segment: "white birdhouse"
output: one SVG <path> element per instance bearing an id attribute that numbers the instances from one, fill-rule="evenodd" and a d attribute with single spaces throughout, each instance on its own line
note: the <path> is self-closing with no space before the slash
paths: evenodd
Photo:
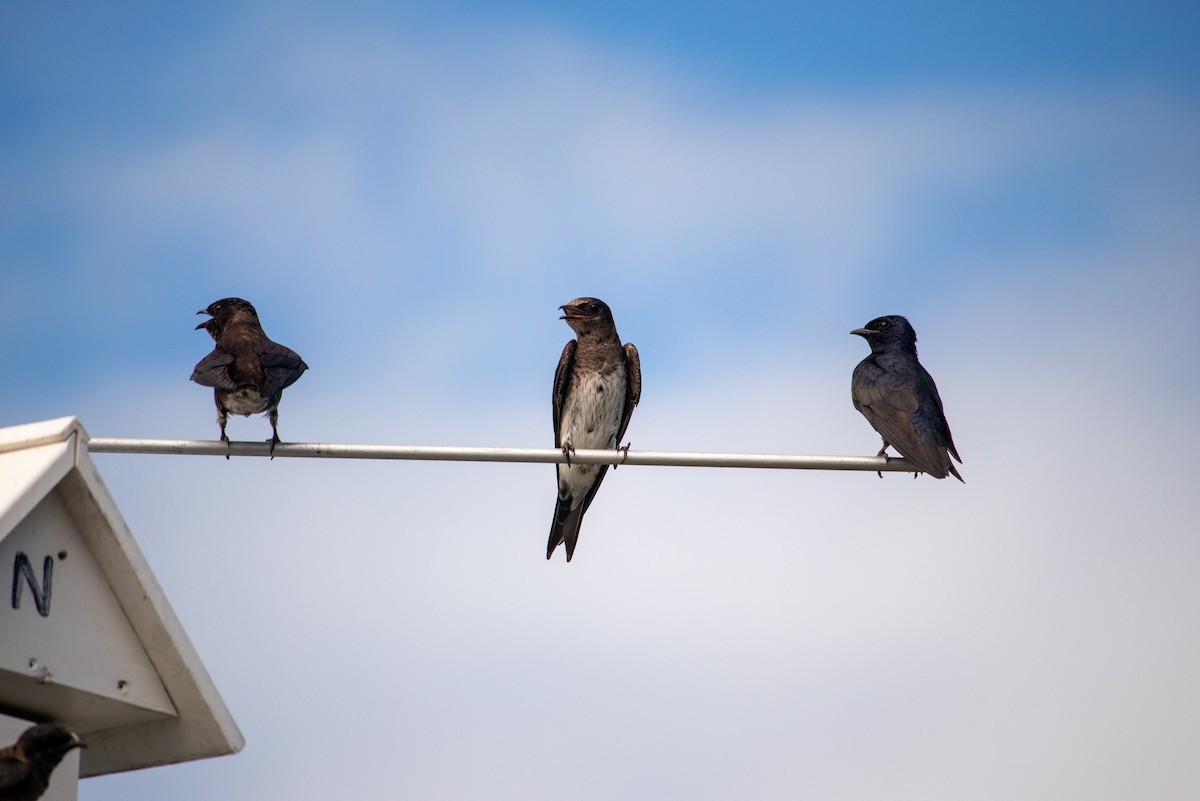
<path id="1" fill-rule="evenodd" d="M 244 741 L 86 452 L 87 434 L 76 418 L 61 419 L 0 429 L 0 748 L 13 742 L 30 721 L 59 722 L 84 739 L 88 748 L 73 752 L 56 771 L 47 801 L 74 800 L 77 779 L 239 752 Z"/>

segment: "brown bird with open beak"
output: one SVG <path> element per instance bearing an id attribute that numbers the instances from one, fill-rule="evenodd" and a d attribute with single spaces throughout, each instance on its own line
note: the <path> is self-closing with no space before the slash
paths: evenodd
<path id="1" fill-rule="evenodd" d="M 565 544 L 566 560 L 570 562 L 577 543 L 581 522 L 608 470 L 608 465 L 570 464 L 570 455 L 576 449 L 616 449 L 625 434 L 633 409 L 640 400 L 642 385 L 638 351 L 632 343 L 621 344 L 609 307 L 597 298 L 582 297 L 562 306 L 563 318 L 579 337 L 566 343 L 556 371 L 553 388 L 553 418 L 555 447 L 561 448 L 568 462 L 556 465 L 558 493 L 547 549 L 548 560 L 560 542 Z"/>
<path id="2" fill-rule="evenodd" d="M 228 442 L 226 427 L 229 414 L 249 415 L 266 412 L 272 425 L 271 454 L 280 440 L 277 429 L 279 404 L 284 390 L 296 381 L 309 367 L 294 351 L 269 339 L 262 328 L 255 308 L 248 302 L 239 298 L 226 298 L 215 302 L 196 314 L 208 314 L 212 317 L 195 327 L 207 331 L 216 343 L 213 351 L 196 365 L 190 380 L 213 388 L 222 440 Z"/>

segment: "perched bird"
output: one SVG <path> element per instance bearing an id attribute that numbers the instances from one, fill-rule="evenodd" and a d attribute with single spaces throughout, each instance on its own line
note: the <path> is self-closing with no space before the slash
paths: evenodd
<path id="1" fill-rule="evenodd" d="M 75 734 L 58 724 L 46 723 L 33 726 L 25 730 L 14 744 L 0 750 L 0 801 L 35 801 L 46 791 L 51 774 L 70 750 L 84 745 Z"/>
<path id="2" fill-rule="evenodd" d="M 256 311 L 250 303 L 238 298 L 226 298 L 215 302 L 196 314 L 207 314 L 212 317 L 195 327 L 207 331 L 216 343 L 214 350 L 196 365 L 190 380 L 213 388 L 222 440 L 228 442 L 226 427 L 229 413 L 244 415 L 266 412 L 269 417 L 273 432 L 270 451 L 281 441 L 277 432 L 278 408 L 283 390 L 295 382 L 308 367 L 294 351 L 269 339 L 263 331 Z"/>
<path id="3" fill-rule="evenodd" d="M 894 315 L 875 318 L 864 327 L 849 332 L 865 338 L 873 351 L 854 370 L 852 378 L 852 399 L 854 407 L 862 413 L 883 439 L 883 447 L 877 455 L 883 456 L 890 445 L 922 471 L 940 479 L 952 474 L 963 482 L 950 457 L 960 462 L 943 410 L 943 406 L 934 380 L 919 362 L 916 347 L 916 333 L 905 317 Z"/>
<path id="4" fill-rule="evenodd" d="M 642 387 L 639 354 L 632 343 L 621 344 L 609 307 L 598 299 L 583 296 L 559 308 L 565 313 L 562 317 L 578 336 L 564 347 L 555 375 L 553 389 L 553 418 L 555 447 L 561 448 L 567 461 L 556 465 L 558 494 L 547 547 L 547 560 L 551 557 L 558 544 L 565 543 L 567 562 L 571 560 L 578 539 L 581 522 L 608 470 L 608 465 L 570 464 L 570 455 L 576 448 L 589 449 L 617 448 L 627 428 L 633 409 L 639 401 Z"/>

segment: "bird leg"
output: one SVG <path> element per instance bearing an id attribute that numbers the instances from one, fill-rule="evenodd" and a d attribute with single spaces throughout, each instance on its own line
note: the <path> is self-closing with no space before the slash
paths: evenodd
<path id="1" fill-rule="evenodd" d="M 272 426 L 273 435 L 268 441 L 270 444 L 269 452 L 271 461 L 274 457 L 274 451 L 275 445 L 280 443 L 281 441 L 278 435 L 277 426 L 278 415 L 274 408 L 269 414 L 269 419 Z"/>
<path id="2" fill-rule="evenodd" d="M 227 452 L 225 456 L 226 460 L 229 460 L 230 456 L 228 452 L 229 448 L 229 439 L 226 432 L 226 428 L 228 417 L 224 409 L 219 407 L 219 412 L 217 420 L 220 427 L 220 440 L 225 442 L 227 445 Z"/>
<path id="3" fill-rule="evenodd" d="M 887 458 L 886 453 L 890 445 L 885 438 L 883 441 L 883 446 L 877 454 L 877 457 L 882 457 Z M 882 470 L 877 472 L 878 477 L 882 479 Z"/>
<path id="4" fill-rule="evenodd" d="M 562 445 L 561 449 L 567 466 L 571 466 L 571 462 L 570 457 L 575 449 L 571 443 L 567 442 Z"/>

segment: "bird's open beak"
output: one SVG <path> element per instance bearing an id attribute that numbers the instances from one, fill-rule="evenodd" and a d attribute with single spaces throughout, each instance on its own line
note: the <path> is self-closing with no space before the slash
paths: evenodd
<path id="1" fill-rule="evenodd" d="M 852 335 L 857 335 L 865 337 L 872 335 L 879 332 L 866 328 L 858 328 L 860 329 L 855 329 L 849 332 Z"/>
<path id="2" fill-rule="evenodd" d="M 206 327 L 206 326 L 213 321 L 210 319 L 204 321 L 196 326 L 194 330 L 199 330 Z M 195 313 L 198 314 L 211 314 L 206 310 L 201 310 Z"/>
<path id="3" fill-rule="evenodd" d="M 573 318 L 578 318 L 591 316 L 587 312 L 578 307 L 567 304 L 559 307 L 565 314 L 559 318 L 565 320 Z"/>

